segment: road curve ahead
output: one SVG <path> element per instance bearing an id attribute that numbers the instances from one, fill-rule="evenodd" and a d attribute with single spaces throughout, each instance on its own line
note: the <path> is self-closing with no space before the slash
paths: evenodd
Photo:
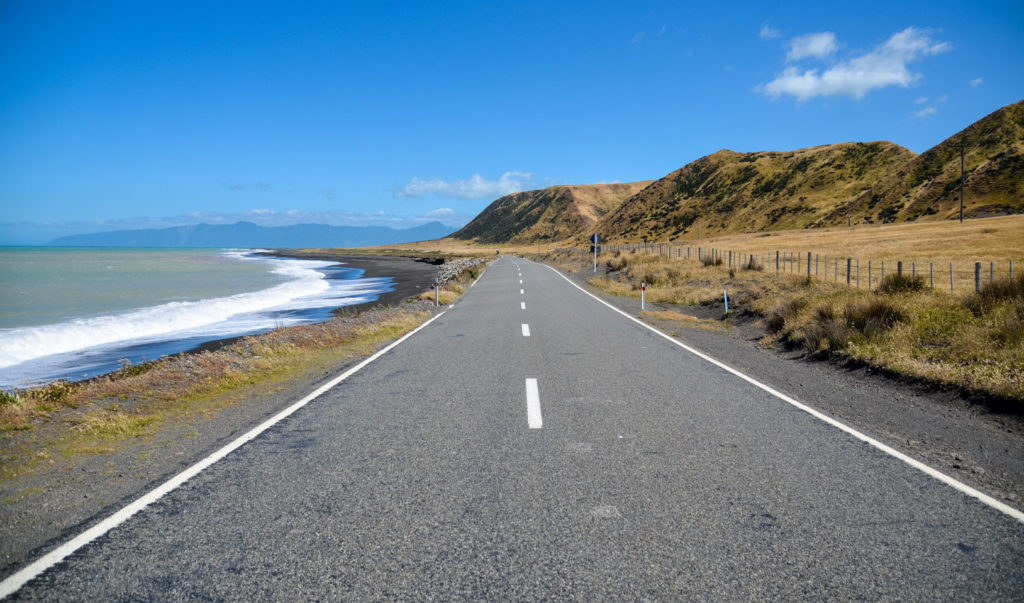
<path id="1" fill-rule="evenodd" d="M 455 306 L 419 332 L 257 437 L 22 587 L 15 598 L 67 600 L 167 599 L 490 600 L 571 598 L 583 600 L 790 599 L 1018 599 L 1024 596 L 1024 523 L 864 442 L 634 323 L 587 295 L 548 267 L 502 256 Z"/>

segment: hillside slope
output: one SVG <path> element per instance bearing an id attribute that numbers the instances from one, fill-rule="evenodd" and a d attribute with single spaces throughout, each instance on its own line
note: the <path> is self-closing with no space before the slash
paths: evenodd
<path id="1" fill-rule="evenodd" d="M 911 151 L 889 142 L 844 143 L 783 152 L 740 153 L 723 150 L 697 160 L 655 182 L 603 218 L 596 227 L 609 238 L 655 240 L 686 237 L 700 229 L 702 233 L 748 232 L 797 228 L 820 222 L 839 206 L 847 205 L 891 172 L 908 164 L 916 156 Z"/>
<path id="2" fill-rule="evenodd" d="M 457 239 L 470 240 L 485 244 L 503 242 L 516 243 L 563 240 L 587 232 L 600 219 L 649 184 L 650 180 L 640 182 L 593 185 L 577 185 L 555 186 L 544 189 L 518 192 L 499 198 L 482 211 L 475 219 L 450 237 Z"/>
<path id="3" fill-rule="evenodd" d="M 877 186 L 876 191 L 857 200 L 853 211 L 868 215 L 875 214 L 878 222 L 903 221 L 921 219 L 945 219 L 959 217 L 961 165 L 960 148 L 964 144 L 965 186 L 965 217 L 980 217 L 1024 212 L 1024 100 L 992 113 L 918 156 L 904 168 L 892 173 Z"/>
<path id="4" fill-rule="evenodd" d="M 960 192 L 960 145 L 965 143 L 965 218 L 1024 212 L 1024 100 L 1000 109 L 920 155 L 889 142 L 843 143 L 785 152 L 739 153 L 723 150 L 697 160 L 650 185 L 603 218 L 595 228 L 609 240 L 665 240 L 702 235 L 920 220 L 950 219 L 959 216 Z"/>

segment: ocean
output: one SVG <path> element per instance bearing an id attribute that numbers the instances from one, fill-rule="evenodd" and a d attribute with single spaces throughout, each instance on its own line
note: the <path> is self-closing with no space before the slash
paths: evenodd
<path id="1" fill-rule="evenodd" d="M 125 360 L 134 364 L 185 351 L 212 340 L 263 332 L 279 327 L 327 320 L 336 307 L 374 301 L 381 293 L 392 290 L 391 278 L 363 278 L 363 271 L 332 262 L 268 257 L 250 250 L 0 247 L 0 388 L 23 387 L 54 379 L 79 380 L 119 369 Z"/>

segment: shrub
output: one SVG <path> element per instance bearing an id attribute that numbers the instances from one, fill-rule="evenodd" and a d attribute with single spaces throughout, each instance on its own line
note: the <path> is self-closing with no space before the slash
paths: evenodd
<path id="1" fill-rule="evenodd" d="M 872 337 L 890 329 L 897 323 L 908 320 L 906 315 L 889 301 L 884 299 L 874 299 L 865 303 L 849 306 L 845 312 L 846 322 L 849 327 L 867 336 Z"/>
<path id="2" fill-rule="evenodd" d="M 760 264 L 752 254 L 746 263 L 741 267 L 746 270 L 750 270 L 763 271 L 764 269 L 763 265 Z"/>
<path id="3" fill-rule="evenodd" d="M 620 271 L 624 269 L 628 264 L 628 260 L 624 257 L 617 253 L 613 259 L 606 262 L 607 269 L 614 271 Z"/>
<path id="4" fill-rule="evenodd" d="M 117 372 L 117 376 L 122 377 L 137 376 L 145 373 L 152 369 L 155 365 L 151 362 L 141 362 L 143 363 L 133 365 L 129 359 L 125 358 L 120 360 L 119 363 L 121 367 Z"/>
<path id="5" fill-rule="evenodd" d="M 853 333 L 846 320 L 838 315 L 831 304 L 825 304 L 816 309 L 812 322 L 805 327 L 803 332 L 805 345 L 809 351 L 814 352 L 825 349 L 834 350 L 840 350 L 846 345 Z"/>
<path id="6" fill-rule="evenodd" d="M 780 301 L 773 310 L 768 313 L 766 324 L 767 329 L 772 333 L 778 333 L 783 329 L 787 321 L 792 320 L 806 305 L 806 301 L 802 298 L 791 298 Z"/>
<path id="7" fill-rule="evenodd" d="M 998 343 L 1005 346 L 1018 346 L 1024 344 L 1024 303 L 1016 303 L 1011 307 L 1007 308 L 997 320 L 991 332 L 992 339 Z"/>
<path id="8" fill-rule="evenodd" d="M 21 399 L 17 391 L 12 391 L 0 390 L 0 407 L 9 406 L 17 406 L 21 404 Z"/>
<path id="9" fill-rule="evenodd" d="M 927 287 L 926 280 L 920 276 L 915 276 L 894 274 L 890 274 L 884 278 L 876 290 L 878 293 L 891 294 L 924 291 Z"/>
<path id="10" fill-rule="evenodd" d="M 71 394 L 75 388 L 74 384 L 65 380 L 58 380 L 52 382 L 36 391 L 37 396 L 43 401 L 52 403 L 61 404 L 67 402 Z"/>
<path id="11" fill-rule="evenodd" d="M 721 257 L 714 257 L 710 255 L 702 257 L 702 265 L 706 267 L 711 266 L 719 266 L 723 264 L 723 261 Z"/>
<path id="12" fill-rule="evenodd" d="M 1002 279 L 988 283 L 982 286 L 980 290 L 965 299 L 964 303 L 975 316 L 980 316 L 991 311 L 1003 301 L 1014 301 L 1019 304 L 1024 302 L 1024 275 L 1013 279 Z"/>

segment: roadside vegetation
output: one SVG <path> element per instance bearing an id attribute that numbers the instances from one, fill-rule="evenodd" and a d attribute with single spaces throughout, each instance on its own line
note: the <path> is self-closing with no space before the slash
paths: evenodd
<path id="1" fill-rule="evenodd" d="M 470 284 L 478 278 L 485 268 L 485 266 L 472 266 L 461 271 L 457 277 L 441 286 L 437 293 L 437 300 L 440 305 L 445 305 L 453 303 L 456 300 L 464 293 Z M 419 296 L 419 300 L 428 301 L 433 304 L 435 300 L 435 293 L 432 288 Z"/>
<path id="2" fill-rule="evenodd" d="M 721 309 L 724 291 L 729 291 L 730 311 L 751 313 L 763 320 L 765 333 L 761 343 L 803 348 L 810 355 L 836 360 L 860 362 L 899 375 L 994 398 L 1024 401 L 1024 277 L 998 279 L 984 285 L 979 293 L 953 295 L 945 291 L 931 289 L 921 277 L 889 275 L 871 291 L 804 277 L 770 272 L 755 263 L 731 269 L 718 263 L 665 257 L 634 252 L 617 252 L 598 256 L 605 273 L 588 281 L 608 293 L 640 298 L 640 282 L 647 283 L 647 302 Z M 546 258 L 566 268 L 588 270 L 590 265 L 577 255 L 555 254 Z"/>
<path id="3" fill-rule="evenodd" d="M 55 381 L 36 388 L 0 392 L 0 481 L 16 477 L 53 458 L 107 453 L 134 439 L 153 435 L 170 426 L 215 416 L 221 410 L 244 402 L 248 397 L 303 381 L 348 361 L 368 355 L 421 324 L 432 314 L 430 306 L 418 302 L 396 307 L 372 310 L 356 315 L 341 315 L 323 323 L 280 328 L 263 334 L 244 337 L 217 350 L 182 354 L 135 365 L 127 363 L 114 373 L 82 382 Z M 444 303 L 451 303 L 464 289 L 464 284 L 476 278 L 483 267 L 466 270 L 442 290 Z"/>

